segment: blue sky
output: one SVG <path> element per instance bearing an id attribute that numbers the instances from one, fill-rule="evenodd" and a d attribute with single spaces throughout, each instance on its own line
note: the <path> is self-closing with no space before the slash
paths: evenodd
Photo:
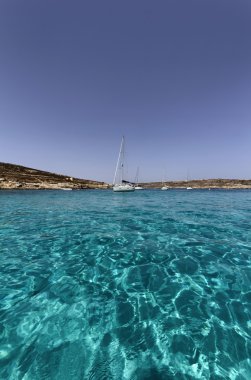
<path id="1" fill-rule="evenodd" d="M 251 178 L 251 0 L 128 0 L 124 1 L 112 0 L 59 0 L 0 0 L 0 161 L 14 163 L 74 176 L 112 182 L 121 138 L 125 134 L 127 145 L 127 160 L 129 175 L 135 177 L 137 166 L 140 166 L 140 181 L 161 181 L 164 171 L 169 180 L 185 179 L 188 171 L 190 178 Z"/>

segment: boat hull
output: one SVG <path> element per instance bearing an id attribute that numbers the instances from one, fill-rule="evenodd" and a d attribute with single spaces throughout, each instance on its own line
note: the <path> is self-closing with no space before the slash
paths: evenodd
<path id="1" fill-rule="evenodd" d="M 135 191 L 135 188 L 131 185 L 127 184 L 125 185 L 116 185 L 113 187 L 113 191 L 116 192 L 126 192 Z"/>

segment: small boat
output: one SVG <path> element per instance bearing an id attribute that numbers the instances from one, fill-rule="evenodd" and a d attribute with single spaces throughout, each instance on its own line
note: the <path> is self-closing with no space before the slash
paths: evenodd
<path id="1" fill-rule="evenodd" d="M 165 190 L 164 191 L 169 189 L 169 187 L 165 184 L 164 177 L 162 180 L 162 185 L 161 190 Z M 167 175 L 163 176 L 166 177 L 166 176 Z"/>
<path id="2" fill-rule="evenodd" d="M 186 182 L 188 183 L 190 180 L 189 170 L 188 172 L 187 170 L 187 177 Z M 193 188 L 189 186 L 185 189 L 190 190 L 194 189 Z"/>
<path id="3" fill-rule="evenodd" d="M 135 188 L 134 186 L 135 190 L 143 190 L 143 186 L 142 188 L 139 184 L 139 166 L 137 169 L 135 180 Z"/>
<path id="4" fill-rule="evenodd" d="M 128 192 L 135 191 L 135 187 L 128 181 L 124 179 L 124 171 L 125 151 L 124 147 L 125 143 L 125 140 L 123 135 L 122 139 L 118 159 L 114 176 L 113 185 L 113 191 L 116 192 Z"/>

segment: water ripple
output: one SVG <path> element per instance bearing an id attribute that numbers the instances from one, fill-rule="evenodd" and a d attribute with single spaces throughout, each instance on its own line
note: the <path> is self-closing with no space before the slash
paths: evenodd
<path id="1" fill-rule="evenodd" d="M 1 192 L 0 239 L 1 260 L 0 291 L 0 378 L 14 380 L 67 379 L 119 379 L 123 380 L 170 379 L 249 380 L 251 376 L 251 230 L 250 226 L 251 206 L 251 191 L 172 191 L 168 192 L 148 191 L 131 194 L 115 194 L 109 191 L 85 191 L 71 192 L 49 191 L 29 191 Z"/>

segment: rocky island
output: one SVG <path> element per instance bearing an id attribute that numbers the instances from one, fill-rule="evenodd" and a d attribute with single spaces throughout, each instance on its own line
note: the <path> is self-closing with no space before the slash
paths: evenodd
<path id="1" fill-rule="evenodd" d="M 69 190 L 80 189 L 104 189 L 109 186 L 103 182 L 96 181 L 76 178 L 39 170 L 18 165 L 7 163 L 0 163 L 0 189 L 45 189 L 65 189 Z"/>

